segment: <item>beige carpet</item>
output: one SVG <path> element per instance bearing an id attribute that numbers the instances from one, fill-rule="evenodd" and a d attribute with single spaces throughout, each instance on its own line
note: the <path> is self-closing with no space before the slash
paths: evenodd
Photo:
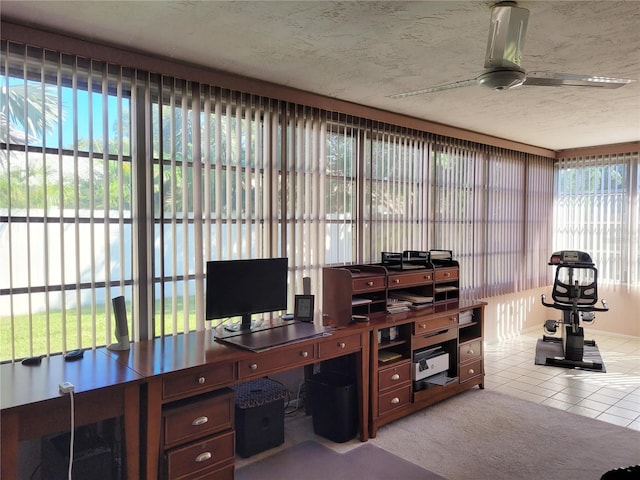
<path id="1" fill-rule="evenodd" d="M 599 480 L 602 474 L 612 469 L 640 464 L 640 432 L 487 390 L 474 389 L 380 428 L 377 437 L 368 442 L 449 480 Z M 350 453 L 366 445 L 356 439 L 341 444 L 332 442 L 314 434 L 311 418 L 300 414 L 287 418 L 285 428 L 285 444 L 247 459 L 236 457 L 236 467 L 241 468 L 279 453 L 295 455 L 295 446 L 303 442 L 313 441 L 340 454 Z M 355 470 L 350 478 L 361 478 Z M 309 466 L 315 462 L 308 460 Z"/>
<path id="2" fill-rule="evenodd" d="M 519 479 L 534 480 L 597 480 L 607 471 L 640 463 L 640 432 L 487 390 L 472 389 L 462 394 L 380 428 L 373 444 L 450 480 L 515 480 Z"/>
<path id="3" fill-rule="evenodd" d="M 315 441 L 310 440 L 301 443 L 258 461 L 236 469 L 235 476 L 236 480 L 280 480 L 284 479 L 323 480 L 351 480 L 358 478 L 369 480 L 447 480 L 370 443 L 366 443 L 345 453 L 338 453 Z"/>

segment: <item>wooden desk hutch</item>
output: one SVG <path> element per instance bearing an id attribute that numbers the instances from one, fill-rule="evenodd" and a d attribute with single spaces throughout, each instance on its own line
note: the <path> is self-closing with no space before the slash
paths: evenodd
<path id="1" fill-rule="evenodd" d="M 484 302 L 459 299 L 459 265 L 450 259 L 439 262 L 426 262 L 421 269 L 417 264 L 406 269 L 374 264 L 328 267 L 323 270 L 323 312 L 329 322 L 340 323 L 340 319 L 351 319 L 353 315 L 368 316 L 370 329 L 370 399 L 369 436 L 375 437 L 379 427 L 475 386 L 484 387 L 483 338 Z M 433 348 L 448 355 L 445 382 L 418 388 L 412 377 L 416 353 Z M 387 312 L 388 301 L 401 291 L 420 299 L 427 297 L 433 302 L 413 306 L 407 311 L 391 314 Z"/>

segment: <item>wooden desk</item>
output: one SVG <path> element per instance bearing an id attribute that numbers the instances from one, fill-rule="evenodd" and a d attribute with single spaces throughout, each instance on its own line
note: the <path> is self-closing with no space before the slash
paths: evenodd
<path id="1" fill-rule="evenodd" d="M 79 426 L 124 415 L 124 438 L 128 480 L 140 478 L 139 392 L 143 377 L 107 354 L 105 349 L 85 351 L 83 359 L 66 363 L 60 355 L 44 358 L 39 366 L 24 366 L 20 363 L 0 365 L 1 397 L 1 436 L 0 477 L 4 479 L 18 479 L 17 464 L 19 441 L 38 438 L 46 435 L 70 430 L 70 398 L 59 393 L 59 384 L 65 381 L 73 383 L 75 388 L 75 425 Z"/>
<path id="2" fill-rule="evenodd" d="M 353 353 L 357 359 L 357 378 L 360 428 L 360 439 L 365 442 L 368 438 L 369 396 L 369 327 L 356 325 L 336 330 L 331 336 L 313 338 L 259 352 L 254 352 L 216 342 L 211 332 L 194 332 L 134 343 L 129 351 L 108 353 L 146 378 L 142 409 L 142 424 L 144 452 L 144 470 L 142 478 L 156 480 L 163 476 L 164 454 L 169 453 L 168 442 L 163 437 L 163 417 L 170 409 L 202 394 L 223 391 L 226 387 L 239 383 Z M 234 466 L 223 464 L 225 471 L 221 475 L 214 474 L 212 478 L 233 478 L 228 469 Z M 195 444 L 204 444 L 205 439 L 198 439 Z"/>

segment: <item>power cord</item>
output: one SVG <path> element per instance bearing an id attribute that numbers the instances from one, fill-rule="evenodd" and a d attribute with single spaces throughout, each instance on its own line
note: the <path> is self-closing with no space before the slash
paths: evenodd
<path id="1" fill-rule="evenodd" d="M 74 391 L 72 390 L 68 393 L 70 394 L 71 416 L 71 425 L 70 448 L 69 459 L 68 476 L 68 480 L 72 480 L 72 469 L 73 465 L 74 445 L 75 429 L 74 406 Z"/>
<path id="2" fill-rule="evenodd" d="M 73 455 L 74 453 L 75 427 L 74 402 L 74 385 L 69 382 L 64 382 L 59 385 L 59 390 L 61 394 L 69 394 L 70 398 L 70 420 L 71 418 L 70 443 L 69 462 L 68 469 L 68 480 L 72 480 Z"/>

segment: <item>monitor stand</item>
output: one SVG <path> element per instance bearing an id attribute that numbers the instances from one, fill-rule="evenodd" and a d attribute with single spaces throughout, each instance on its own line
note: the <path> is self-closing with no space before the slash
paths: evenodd
<path id="1" fill-rule="evenodd" d="M 221 338 L 225 338 L 238 336 L 261 331 L 274 329 L 289 325 L 297 322 L 285 321 L 280 324 L 272 324 L 268 322 L 265 324 L 264 319 L 251 320 L 251 314 L 243 314 L 241 322 L 236 324 L 228 325 L 224 325 L 223 332 L 218 336 Z"/>
<path id="2" fill-rule="evenodd" d="M 229 325 L 225 325 L 224 328 L 225 331 L 237 333 L 237 334 L 248 333 L 252 330 L 261 325 L 263 321 L 251 321 L 251 314 L 243 314 L 241 322 L 237 324 Z"/>

